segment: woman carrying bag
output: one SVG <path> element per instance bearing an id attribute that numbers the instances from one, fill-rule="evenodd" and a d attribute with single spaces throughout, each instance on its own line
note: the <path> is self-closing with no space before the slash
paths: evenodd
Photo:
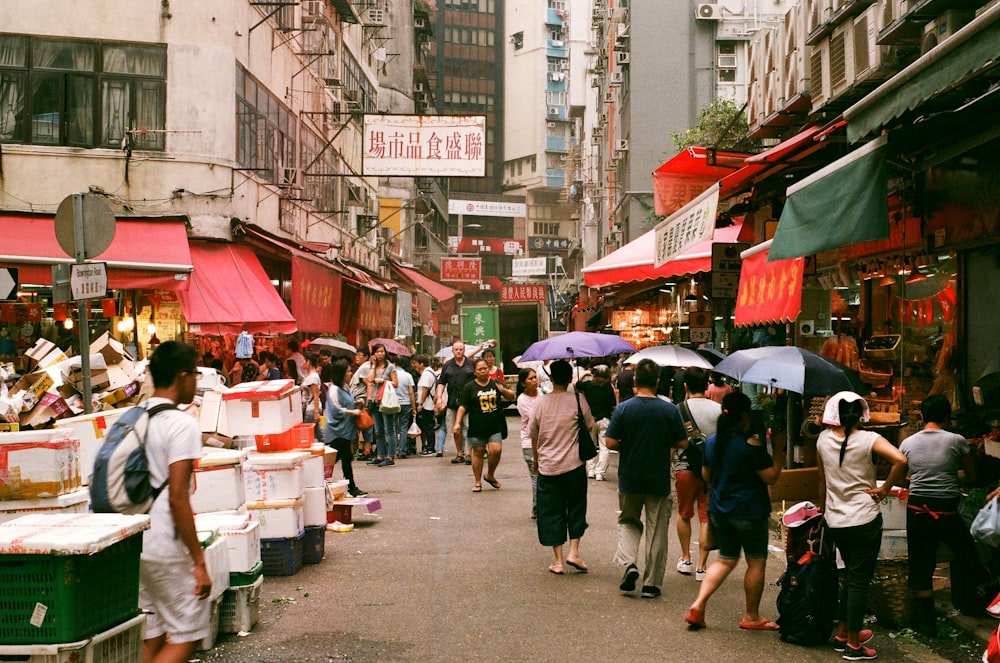
<path id="1" fill-rule="evenodd" d="M 367 386 L 367 406 L 375 422 L 376 458 L 368 461 L 368 464 L 383 467 L 395 465 L 394 458 L 397 452 L 398 437 L 397 420 L 398 408 L 396 413 L 385 413 L 380 410 L 380 402 L 385 393 L 383 389 L 393 389 L 393 396 L 398 385 L 395 365 L 388 360 L 386 350 L 383 344 L 376 344 L 372 349 L 370 360 L 370 370 L 365 379 Z"/>
<path id="2" fill-rule="evenodd" d="M 352 447 L 357 439 L 356 417 L 362 415 L 362 410 L 358 408 L 348 385 L 352 374 L 348 361 L 341 359 L 324 367 L 324 376 L 331 385 L 328 393 L 325 412 L 326 420 L 323 437 L 327 445 L 337 450 L 337 459 L 341 462 L 344 478 L 348 480 L 348 492 L 353 497 L 362 497 L 366 495 L 355 483 L 352 466 Z"/>

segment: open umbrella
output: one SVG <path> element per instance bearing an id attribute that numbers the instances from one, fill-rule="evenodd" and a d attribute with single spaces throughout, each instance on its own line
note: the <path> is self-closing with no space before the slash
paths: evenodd
<path id="1" fill-rule="evenodd" d="M 694 350 L 674 345 L 649 346 L 627 358 L 624 364 L 636 364 L 643 359 L 650 359 L 660 366 L 687 367 L 699 367 L 711 370 L 713 365 Z"/>
<path id="2" fill-rule="evenodd" d="M 309 347 L 314 347 L 318 350 L 319 347 L 330 347 L 334 355 L 350 358 L 353 358 L 357 351 L 356 347 L 348 343 L 332 338 L 324 337 L 320 337 L 309 342 Z"/>
<path id="3" fill-rule="evenodd" d="M 434 356 L 442 358 L 446 361 L 454 357 L 452 346 L 446 346 L 439 350 Z M 477 357 L 481 355 L 484 349 L 481 349 L 474 353 L 473 358 Z"/>
<path id="4" fill-rule="evenodd" d="M 851 369 L 830 359 L 801 348 L 788 346 L 770 346 L 736 351 L 713 368 L 717 372 L 747 383 L 765 385 L 775 388 L 781 388 L 801 394 L 818 395 L 829 395 L 841 391 L 851 391 L 868 392 L 862 385 L 853 383 L 849 375 Z"/>
<path id="5" fill-rule="evenodd" d="M 714 348 L 701 347 L 694 349 L 697 353 L 706 359 L 714 366 L 718 364 L 727 357 L 725 354 Z"/>
<path id="6" fill-rule="evenodd" d="M 372 338 L 368 344 L 370 349 L 379 344 L 383 345 L 388 353 L 396 355 L 409 357 L 412 353 L 407 347 L 398 342 L 393 339 L 385 338 Z"/>
<path id="7" fill-rule="evenodd" d="M 622 353 L 636 353 L 636 348 L 617 335 L 588 332 L 570 332 L 533 343 L 521 356 L 521 361 L 568 359 L 584 357 L 602 357 Z"/>

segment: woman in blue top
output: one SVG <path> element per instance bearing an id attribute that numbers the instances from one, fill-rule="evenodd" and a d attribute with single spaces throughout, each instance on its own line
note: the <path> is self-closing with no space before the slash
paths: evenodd
<path id="1" fill-rule="evenodd" d="M 355 483 L 351 461 L 353 456 L 352 445 L 357 441 L 358 437 L 355 417 L 361 414 L 361 409 L 357 407 L 354 397 L 348 385 L 352 376 L 351 368 L 346 360 L 341 359 L 324 367 L 322 379 L 330 384 L 325 410 L 326 422 L 323 437 L 327 445 L 337 450 L 337 459 L 341 462 L 344 478 L 349 481 L 348 492 L 353 497 L 361 497 L 366 495 Z"/>
<path id="2" fill-rule="evenodd" d="M 719 557 L 708 569 L 697 598 L 685 618 L 691 630 L 705 628 L 705 608 L 708 600 L 736 566 L 742 550 L 746 558 L 747 568 L 744 579 L 745 597 L 744 616 L 739 628 L 754 630 L 777 630 L 777 624 L 759 615 L 759 607 L 764 585 L 769 529 L 770 500 L 768 490 L 779 478 L 785 459 L 784 443 L 776 444 L 773 458 L 768 454 L 763 441 L 752 435 L 753 421 L 750 399 L 740 391 L 724 396 L 716 434 L 709 437 L 705 445 L 705 462 L 702 469 L 703 477 L 710 487 L 709 504 L 709 523 L 719 549 Z"/>

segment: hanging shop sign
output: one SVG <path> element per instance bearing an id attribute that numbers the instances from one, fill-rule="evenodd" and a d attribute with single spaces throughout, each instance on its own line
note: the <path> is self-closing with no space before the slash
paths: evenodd
<path id="1" fill-rule="evenodd" d="M 486 149 L 486 116 L 372 115 L 364 115 L 362 174 L 366 176 L 418 176 L 437 177 L 458 176 L 485 177 Z"/>
<path id="2" fill-rule="evenodd" d="M 72 299 L 76 301 L 88 299 L 103 298 L 107 293 L 107 267 L 105 262 L 96 263 L 75 263 L 70 265 L 70 287 Z"/>
<path id="3" fill-rule="evenodd" d="M 502 217 L 523 217 L 527 216 L 525 203 L 502 201 L 485 201 L 449 199 L 448 204 L 448 214 Z"/>
<path id="4" fill-rule="evenodd" d="M 512 277 L 542 276 L 547 275 L 547 259 L 543 257 L 535 258 L 516 258 L 512 260 Z"/>
<path id="5" fill-rule="evenodd" d="M 477 282 L 482 280 L 481 273 L 481 258 L 441 258 L 440 280 L 445 281 Z"/>
<path id="6" fill-rule="evenodd" d="M 721 299 L 735 299 L 738 293 L 739 281 L 742 265 L 741 252 L 751 247 L 749 243 L 712 243 L 712 264 L 711 297 Z"/>
<path id="7" fill-rule="evenodd" d="M 449 252 L 463 254 L 487 253 L 509 255 L 524 255 L 524 240 L 508 238 L 468 237 L 449 236 L 448 241 Z"/>
<path id="8" fill-rule="evenodd" d="M 500 299 L 501 303 L 533 302 L 545 301 L 546 297 L 546 286 L 538 284 L 514 285 L 516 284 L 502 284 L 500 291 Z"/>
<path id="9" fill-rule="evenodd" d="M 658 268 L 694 245 L 712 238 L 715 228 L 715 222 L 718 206 L 720 189 L 718 185 L 714 185 L 656 226 L 654 235 L 655 241 L 654 267 Z"/>

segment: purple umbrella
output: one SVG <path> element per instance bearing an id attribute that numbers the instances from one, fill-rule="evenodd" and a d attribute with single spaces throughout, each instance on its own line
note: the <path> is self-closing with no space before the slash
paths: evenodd
<path id="1" fill-rule="evenodd" d="M 412 353 L 407 347 L 398 342 L 393 339 L 387 338 L 374 338 L 369 341 L 368 345 L 370 351 L 376 344 L 382 344 L 388 353 L 400 356 L 410 357 Z"/>
<path id="2" fill-rule="evenodd" d="M 602 357 L 623 353 L 636 353 L 636 348 L 617 335 L 586 332 L 570 332 L 533 343 L 521 356 L 521 362 L 529 361 Z"/>

